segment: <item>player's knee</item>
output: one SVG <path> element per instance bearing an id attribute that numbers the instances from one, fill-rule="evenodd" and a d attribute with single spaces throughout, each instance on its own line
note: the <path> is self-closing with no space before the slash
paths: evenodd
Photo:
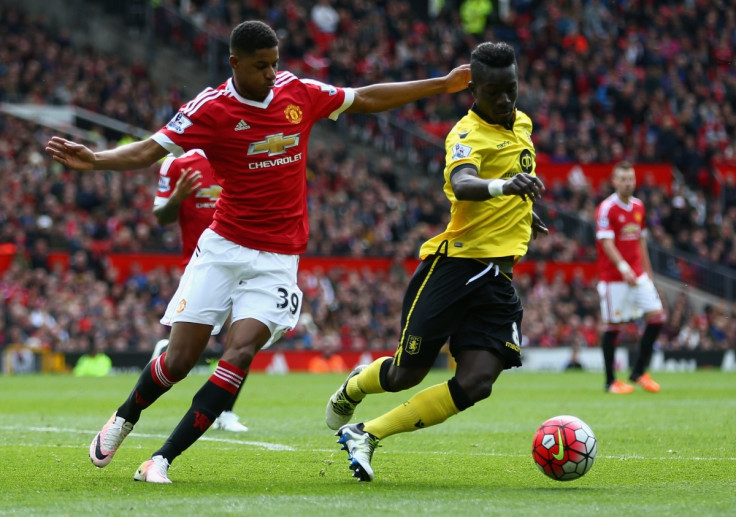
<path id="1" fill-rule="evenodd" d="M 266 345 L 271 337 L 271 332 L 268 327 L 259 321 L 252 319 L 238 320 L 233 324 L 228 332 L 228 337 L 222 359 L 227 362 L 235 366 L 244 370 L 248 370 L 256 354 L 262 347 Z"/>
<path id="2" fill-rule="evenodd" d="M 168 372 L 172 377 L 181 379 L 187 376 L 198 360 L 198 356 L 188 353 L 176 353 L 169 349 L 166 353 L 165 358 L 165 366 Z"/>
<path id="3" fill-rule="evenodd" d="M 459 411 L 463 411 L 468 408 L 474 405 L 475 401 L 465 388 L 458 381 L 457 377 L 453 377 L 448 382 L 448 389 L 455 405 Z"/>
<path id="4" fill-rule="evenodd" d="M 222 360 L 227 362 L 244 370 L 248 370 L 249 369 L 255 355 L 260 347 L 249 345 L 242 345 L 238 346 L 231 346 L 226 349 L 222 356 Z"/>
<path id="5" fill-rule="evenodd" d="M 481 372 L 469 375 L 465 375 L 461 378 L 457 377 L 451 378 L 450 388 L 454 400 L 456 395 L 453 391 L 453 380 L 457 383 L 456 386 L 460 391 L 457 393 L 462 393 L 472 405 L 489 397 L 492 392 L 493 380 L 492 376 Z M 456 406 L 458 402 L 456 399 Z"/>
<path id="6" fill-rule="evenodd" d="M 469 391 L 468 394 L 471 399 L 475 403 L 490 397 L 492 390 L 492 382 L 490 379 L 486 379 L 481 382 L 476 383 Z"/>
<path id="7" fill-rule="evenodd" d="M 412 388 L 420 383 L 426 375 L 426 371 L 419 369 L 400 367 L 391 364 L 386 373 L 385 378 L 382 382 L 383 388 L 390 392 L 397 392 Z"/>

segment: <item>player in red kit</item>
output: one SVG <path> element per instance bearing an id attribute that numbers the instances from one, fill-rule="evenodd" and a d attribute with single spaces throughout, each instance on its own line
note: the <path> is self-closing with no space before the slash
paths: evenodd
<path id="1" fill-rule="evenodd" d="M 153 205 L 153 211 L 158 223 L 162 226 L 178 221 L 182 238 L 183 266 L 188 264 L 201 234 L 210 224 L 214 215 L 216 202 L 222 189 L 215 182 L 213 169 L 202 150 L 194 149 L 178 157 L 170 156 L 165 159 L 160 168 L 157 193 Z M 249 429 L 239 421 L 239 417 L 234 413 L 233 408 L 238 396 L 244 385 L 246 374 L 238 390 L 226 407 L 213 423 L 212 428 L 235 432 L 245 432 Z M 168 347 L 169 339 L 162 339 L 155 346 L 152 359 L 165 352 Z"/>
<path id="2" fill-rule="evenodd" d="M 611 393 L 624 394 L 633 392 L 633 385 L 615 379 L 614 362 L 615 346 L 621 324 L 643 316 L 646 324 L 645 329 L 640 339 L 638 356 L 631 370 L 630 380 L 650 392 L 658 392 L 661 388 L 646 372 L 651 359 L 654 344 L 665 321 L 665 314 L 662 303 L 653 282 L 653 276 L 646 243 L 646 228 L 645 209 L 643 203 L 633 195 L 636 184 L 635 171 L 629 163 L 621 162 L 614 167 L 612 181 L 615 192 L 601 202 L 596 210 L 596 228 L 599 280 L 597 288 L 599 293 L 602 321 L 604 328 L 601 341 L 605 366 L 606 390 Z"/>
<path id="3" fill-rule="evenodd" d="M 134 480 L 169 484 L 168 465 L 203 434 L 239 388 L 256 352 L 276 341 L 297 323 L 303 296 L 297 285 L 298 256 L 305 252 L 309 233 L 306 186 L 306 156 L 310 131 L 321 118 L 337 119 L 342 113 L 372 113 L 392 109 L 431 95 L 466 90 L 470 77 L 469 65 L 459 66 L 443 77 L 394 83 L 375 84 L 354 89 L 340 88 L 278 71 L 279 55 L 277 33 L 260 21 L 246 21 L 233 28 L 230 40 L 231 78 L 217 88 L 207 88 L 181 108 L 172 120 L 148 139 L 97 153 L 82 145 L 53 136 L 45 150 L 63 165 L 80 170 L 126 170 L 149 166 L 170 152 L 177 156 L 196 147 L 205 152 L 215 172 L 215 180 L 222 188 L 211 225 L 203 233 L 161 323 L 172 325 L 168 350 L 145 367 L 127 400 L 114 413 L 90 445 L 90 459 L 99 468 L 108 464 L 145 409 L 189 373 L 203 352 L 212 333 L 217 333 L 232 313 L 225 349 L 216 370 L 192 400 L 192 405 L 168 439 L 135 473 Z"/>
<path id="4" fill-rule="evenodd" d="M 153 211 L 158 223 L 162 226 L 170 224 L 178 221 L 181 232 L 183 260 L 184 267 L 188 264 L 195 250 L 198 239 L 206 228 L 211 224 L 215 211 L 215 205 L 222 189 L 216 182 L 213 170 L 204 152 L 199 149 L 193 149 L 178 157 L 168 156 L 163 162 L 159 170 L 158 186 L 153 205 Z"/>

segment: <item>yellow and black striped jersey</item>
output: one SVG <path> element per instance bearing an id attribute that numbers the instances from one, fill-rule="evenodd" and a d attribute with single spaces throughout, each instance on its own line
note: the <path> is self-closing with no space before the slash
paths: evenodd
<path id="1" fill-rule="evenodd" d="M 515 195 L 501 196 L 483 201 L 460 201 L 455 198 L 450 179 L 450 173 L 462 164 L 472 164 L 477 168 L 479 177 L 485 179 L 509 179 L 522 172 L 536 175 L 535 150 L 531 139 L 532 125 L 531 119 L 521 111 L 516 110 L 513 128 L 508 130 L 499 125 L 488 123 L 472 110 L 455 125 L 446 138 L 446 166 L 444 172 L 444 191 L 451 203 L 451 218 L 445 231 L 426 241 L 421 247 L 420 254 L 421 259 L 436 252 L 443 240 L 448 240 L 448 255 L 453 257 L 478 258 L 514 256 L 516 261 L 526 254 L 531 236 L 532 202 Z"/>

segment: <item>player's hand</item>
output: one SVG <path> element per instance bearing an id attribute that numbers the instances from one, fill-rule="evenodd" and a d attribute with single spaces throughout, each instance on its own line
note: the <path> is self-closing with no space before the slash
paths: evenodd
<path id="1" fill-rule="evenodd" d="M 202 175 L 200 171 L 198 170 L 193 171 L 191 167 L 186 169 L 182 169 L 180 177 L 176 184 L 171 196 L 176 202 L 180 203 L 199 189 L 201 185 Z"/>
<path id="2" fill-rule="evenodd" d="M 630 286 L 636 286 L 638 279 L 635 273 L 628 263 L 622 259 L 616 265 L 617 268 L 622 276 L 623 280 Z"/>
<path id="3" fill-rule="evenodd" d="M 503 195 L 517 195 L 526 200 L 528 198 L 531 202 L 540 199 L 545 190 L 544 183 L 537 177 L 527 173 L 520 173 L 515 175 L 512 179 L 506 181 L 503 190 Z"/>
<path id="4" fill-rule="evenodd" d="M 471 77 L 469 64 L 464 64 L 454 69 L 445 77 L 446 81 L 446 93 L 453 93 L 464 90 L 468 87 Z"/>
<path id="5" fill-rule="evenodd" d="M 633 270 L 630 270 L 623 273 L 622 274 L 624 280 L 628 285 L 633 287 L 637 285 L 637 278 Z"/>
<path id="6" fill-rule="evenodd" d="M 531 227 L 532 231 L 532 238 L 535 239 L 537 238 L 539 233 L 541 233 L 545 235 L 549 235 L 549 230 L 539 216 L 532 210 L 532 223 Z"/>
<path id="7" fill-rule="evenodd" d="M 45 151 L 52 156 L 54 160 L 70 168 L 78 170 L 92 170 L 94 166 L 95 158 L 94 152 L 85 146 L 54 135 L 45 147 Z"/>

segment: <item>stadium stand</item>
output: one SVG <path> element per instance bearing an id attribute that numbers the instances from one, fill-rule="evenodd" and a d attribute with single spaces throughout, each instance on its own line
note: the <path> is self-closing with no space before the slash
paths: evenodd
<path id="1" fill-rule="evenodd" d="M 572 3 L 521 2 L 506 17 L 488 25 L 485 37 L 504 37 L 519 46 L 525 86 L 519 97 L 523 108 L 536 114 L 540 172 L 545 164 L 606 162 L 624 157 L 645 163 L 664 161 L 675 165 L 683 180 L 671 187 L 645 182 L 639 193 L 647 202 L 659 273 L 691 286 L 705 285 L 716 268 L 736 269 L 733 232 L 736 221 L 736 186 L 732 172 L 734 73 L 722 34 L 736 34 L 733 12 L 721 13 L 716 4 L 696 3 L 678 7 L 657 1 L 645 4 L 639 14 L 605 11 L 576 11 Z M 21 344 L 63 352 L 82 352 L 90 337 L 115 351 L 149 350 L 167 331 L 157 321 L 181 273 L 176 267 L 121 272 L 110 259 L 112 253 L 177 251 L 176 229 L 159 229 L 150 211 L 155 170 L 86 175 L 52 164 L 40 151 L 52 131 L 39 124 L 0 114 L 0 238 L 2 263 L 0 345 Z M 309 160 L 312 237 L 309 256 L 393 257 L 393 266 L 382 270 L 316 267 L 303 271 L 304 313 L 299 326 L 278 345 L 284 348 L 309 348 L 337 340 L 345 351 L 391 348 L 396 338 L 400 300 L 408 272 L 401 260 L 414 256 L 419 243 L 445 222 L 446 206 L 441 192 L 425 188 L 428 176 L 440 170 L 441 156 L 436 147 L 451 121 L 468 108 L 469 96 L 436 98 L 399 111 L 391 117 L 351 118 L 344 130 L 360 142 L 375 142 L 392 156 L 373 161 L 346 142 L 317 143 Z M 333 37 L 322 35 L 303 7 L 289 1 L 267 10 L 265 1 L 252 11 L 198 10 L 200 3 L 190 1 L 186 17 L 222 36 L 233 18 L 258 16 L 272 21 L 284 37 L 285 68 L 340 84 L 435 74 L 454 65 L 477 41 L 460 30 L 454 11 L 444 11 L 433 18 L 413 19 L 407 2 L 392 2 L 387 11 L 378 2 L 335 2 L 340 21 Z M 75 104 L 147 130 L 156 129 L 169 118 L 186 95 L 177 85 L 158 85 L 141 62 L 127 63 L 92 48 L 75 48 L 64 28 L 0 3 L 0 102 L 45 105 Z M 534 269 L 516 276 L 527 310 L 524 333 L 528 346 L 597 345 L 597 300 L 590 275 L 557 276 Z M 571 181 L 556 184 L 544 206 L 554 234 L 533 244 L 528 258 L 536 263 L 589 261 L 594 253 L 591 240 L 581 239 L 597 200 L 611 191 L 605 181 L 596 191 Z M 671 349 L 728 349 L 736 343 L 733 291 L 719 293 L 726 301 L 695 305 L 687 295 L 667 300 L 672 316 L 658 346 Z M 208 38 L 192 38 L 184 18 L 171 14 L 176 2 L 162 2 L 156 13 L 156 30 L 182 45 L 191 43 L 208 60 Z M 96 125 L 84 128 L 87 138 L 104 146 L 121 136 Z M 690 61 L 682 62 L 675 47 L 692 49 Z M 690 31 L 698 15 L 709 23 Z M 652 28 L 644 22 L 647 15 L 658 21 Z M 66 257 L 62 263 L 53 259 L 59 251 Z M 590 52 L 593 46 L 611 51 Z M 126 23 L 141 23 L 134 15 Z"/>

